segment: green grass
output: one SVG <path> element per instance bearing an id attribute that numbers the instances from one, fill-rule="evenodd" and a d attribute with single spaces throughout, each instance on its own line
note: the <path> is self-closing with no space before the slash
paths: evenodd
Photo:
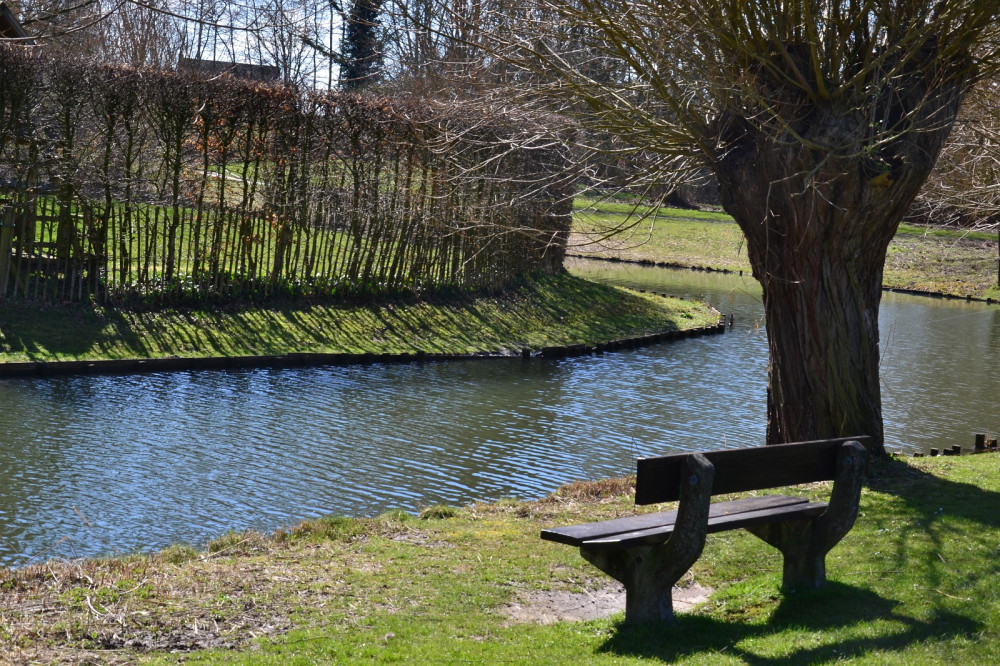
<path id="1" fill-rule="evenodd" d="M 574 548 L 539 540 L 538 530 L 547 526 L 614 517 L 633 511 L 628 482 L 577 484 L 537 503 L 509 501 L 450 510 L 437 507 L 423 519 L 396 512 L 377 518 L 329 518 L 303 523 L 268 537 L 253 533 L 227 534 L 201 553 L 180 557 L 176 548 L 160 556 L 42 565 L 16 571 L 0 570 L 0 652 L 28 662 L 133 662 L 234 664 L 381 663 L 637 663 L 734 664 L 756 663 L 987 664 L 1000 660 L 1000 635 L 993 620 L 1000 614 L 1000 526 L 994 512 L 1000 497 L 1000 468 L 994 455 L 887 461 L 875 464 L 854 530 L 827 556 L 828 584 L 820 591 L 786 597 L 780 590 L 781 564 L 778 552 L 740 530 L 713 535 L 687 580 L 715 589 L 707 603 L 679 616 L 677 627 L 623 626 L 620 612 L 604 619 L 547 624 L 513 619 L 508 609 L 514 604 L 529 606 L 557 592 L 585 594 L 603 589 L 609 580 L 582 559 Z M 824 497 L 829 491 L 827 483 L 794 489 L 807 497 Z"/>
<path id="2" fill-rule="evenodd" d="M 730 217 L 721 212 L 662 209 L 653 216 L 648 208 L 620 202 L 577 198 L 570 252 L 575 254 L 734 271 L 750 271 L 742 234 Z M 996 233 L 902 225 L 888 251 L 883 282 L 886 287 L 912 289 L 959 296 L 1000 299 L 997 276 L 998 256 Z"/>
<path id="3" fill-rule="evenodd" d="M 611 221 L 616 216 L 636 217 L 649 216 L 655 213 L 657 220 L 699 220 L 721 222 L 733 222 L 732 218 L 724 212 L 712 210 L 680 209 L 662 207 L 657 210 L 649 206 L 636 202 L 625 202 L 613 200 L 602 200 L 590 197 L 579 196 L 574 199 L 574 210 L 579 216 L 584 217 L 590 216 L 596 218 L 604 217 L 605 221 Z"/>
<path id="4" fill-rule="evenodd" d="M 0 309 L 0 362 L 213 356 L 235 356 L 297 352 L 392 353 L 414 352 L 439 353 L 516 352 L 553 345 L 593 344 L 619 338 L 715 324 L 717 313 L 700 304 L 611 288 L 564 274 L 534 279 L 500 296 L 463 297 L 446 301 L 402 301 L 376 305 L 304 305 L 272 309 L 158 310 L 128 310 L 91 306 L 49 307 L 9 303 Z"/>
<path id="5" fill-rule="evenodd" d="M 964 239 L 985 241 L 993 243 L 997 242 L 997 234 L 993 232 L 947 228 L 938 228 L 902 223 L 897 230 L 897 236 L 904 235 L 911 235 L 960 240 Z"/>

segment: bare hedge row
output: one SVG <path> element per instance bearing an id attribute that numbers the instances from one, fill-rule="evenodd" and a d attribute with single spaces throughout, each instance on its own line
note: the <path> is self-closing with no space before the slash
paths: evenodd
<path id="1" fill-rule="evenodd" d="M 11 47 L 0 48 L 0 182 L 5 202 L 0 241 L 0 296 L 47 300 L 113 300 L 235 299 L 290 294 L 374 297 L 455 287 L 501 287 L 525 272 L 561 267 L 571 211 L 571 160 L 546 119 L 479 106 L 442 104 L 420 100 L 314 92 L 223 77 L 200 79 L 194 74 L 140 70 L 78 61 Z"/>

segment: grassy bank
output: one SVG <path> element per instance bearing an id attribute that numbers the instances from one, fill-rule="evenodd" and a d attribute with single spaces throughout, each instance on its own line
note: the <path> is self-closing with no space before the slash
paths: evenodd
<path id="1" fill-rule="evenodd" d="M 0 361 L 35 361 L 282 354 L 292 352 L 397 353 L 423 351 L 429 353 L 468 353 L 513 351 L 555 345 L 590 344 L 643 334 L 715 324 L 718 314 L 700 304 L 623 291 L 565 275 L 538 278 L 500 296 L 467 297 L 437 302 L 396 302 L 383 305 L 293 306 L 277 309 L 244 309 L 133 311 L 99 307 L 45 307 L 9 304 L 0 309 Z"/>
<path id="2" fill-rule="evenodd" d="M 541 501 L 429 509 L 422 518 L 393 513 L 374 519 L 333 518 L 300 524 L 267 537 L 252 533 L 225 535 L 200 554 L 178 546 L 156 556 L 38 566 L 0 573 L 0 653 L 12 662 L 113 663 L 153 662 L 286 664 L 408 661 L 412 663 L 758 663 L 995 663 L 1000 656 L 998 561 L 1000 530 L 994 508 L 1000 499 L 1000 457 L 987 455 L 885 462 L 875 465 L 855 528 L 827 558 L 829 583 L 822 591 L 786 598 L 779 590 L 781 564 L 778 553 L 743 531 L 711 535 L 704 554 L 685 581 L 715 589 L 707 602 L 680 616 L 676 628 L 623 627 L 621 613 L 583 621 L 541 622 L 557 618 L 574 598 L 583 606 L 601 595 L 608 581 L 569 547 L 540 541 L 537 531 L 544 526 L 618 516 L 633 510 L 627 481 L 577 484 Z M 825 483 L 797 489 L 812 498 L 829 492 Z"/>
<path id="3" fill-rule="evenodd" d="M 750 271 L 742 234 L 729 216 L 719 212 L 663 209 L 654 216 L 647 209 L 619 203 L 579 198 L 577 202 L 571 253 L 735 271 Z M 883 283 L 888 287 L 922 290 L 951 295 L 1000 299 L 997 277 L 998 254 L 996 233 L 969 232 L 902 225 L 888 250 Z M 611 229 L 627 227 L 623 233 L 606 238 Z"/>

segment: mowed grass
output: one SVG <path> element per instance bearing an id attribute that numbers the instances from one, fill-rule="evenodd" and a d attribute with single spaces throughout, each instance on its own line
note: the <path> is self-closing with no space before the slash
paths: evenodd
<path id="1" fill-rule="evenodd" d="M 994 514 L 1000 498 L 1000 457 L 985 455 L 874 463 L 855 529 L 827 556 L 828 582 L 823 590 L 789 597 L 780 591 L 781 563 L 779 553 L 742 530 L 710 535 L 705 551 L 685 580 L 714 589 L 707 603 L 679 615 L 677 626 L 624 626 L 622 612 L 598 619 L 541 623 L 523 611 L 560 595 L 576 595 L 581 603 L 610 582 L 572 548 L 539 540 L 538 531 L 544 527 L 627 515 L 633 511 L 629 480 L 575 484 L 537 502 L 503 502 L 459 508 L 433 507 L 423 518 L 395 512 L 375 518 L 329 518 L 303 523 L 267 536 L 254 533 L 227 534 L 201 552 L 177 546 L 155 556 L 41 565 L 14 571 L 0 569 L 0 653 L 12 662 L 211 664 L 411 663 L 620 664 L 642 663 L 733 664 L 842 662 L 880 664 L 991 664 L 1000 659 L 1000 634 L 994 620 L 1000 613 L 1000 524 Z M 813 484 L 792 491 L 817 499 L 828 495 L 829 484 Z"/>
<path id="2" fill-rule="evenodd" d="M 616 258 L 628 261 L 648 261 L 678 266 L 750 271 L 744 250 L 742 233 L 729 216 L 721 212 L 663 208 L 654 211 L 648 207 L 625 203 L 581 198 L 577 197 L 574 209 L 574 232 L 570 240 L 569 252 L 574 254 Z"/>
<path id="3" fill-rule="evenodd" d="M 651 333 L 713 325 L 719 314 L 702 304 L 616 289 L 563 274 L 537 277 L 499 295 L 462 296 L 446 300 L 399 301 L 380 304 L 294 305 L 279 308 L 130 310 L 91 306 L 47 307 L 14 303 L 0 308 L 0 362 L 255 355 L 300 352 L 361 353 L 504 353 L 555 345 L 590 344 Z"/>
<path id="4" fill-rule="evenodd" d="M 579 198 L 575 204 L 574 229 L 569 251 L 574 254 L 732 271 L 750 271 L 742 233 L 729 216 L 717 211 L 696 211 L 672 209 L 653 210 L 649 208 L 621 202 Z M 901 225 L 888 251 L 883 282 L 886 287 L 912 289 L 965 297 L 1000 299 L 997 274 L 998 266 L 998 250 L 996 233 Z"/>

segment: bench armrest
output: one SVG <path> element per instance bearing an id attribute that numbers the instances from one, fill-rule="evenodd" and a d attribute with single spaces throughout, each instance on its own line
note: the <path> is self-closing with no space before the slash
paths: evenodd
<path id="1" fill-rule="evenodd" d="M 841 445 L 837 453 L 837 470 L 827 511 L 818 518 L 814 529 L 816 538 L 831 548 L 845 536 L 853 526 L 857 518 L 867 459 L 867 449 L 858 441 L 850 441 Z"/>

